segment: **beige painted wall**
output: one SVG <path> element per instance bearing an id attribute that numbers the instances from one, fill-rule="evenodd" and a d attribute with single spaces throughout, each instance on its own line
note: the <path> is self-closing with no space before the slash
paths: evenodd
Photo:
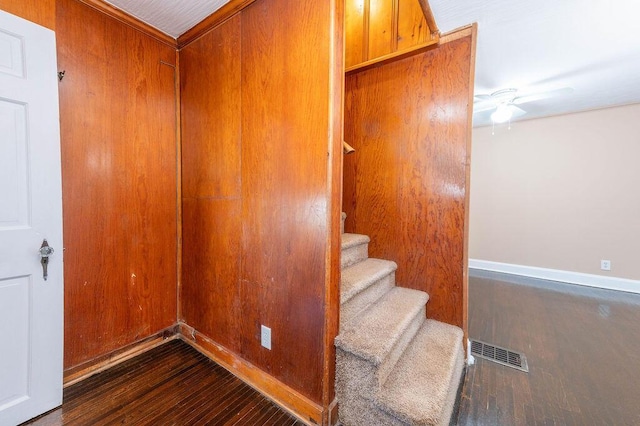
<path id="1" fill-rule="evenodd" d="M 471 171 L 469 256 L 474 259 L 554 269 L 638 280 L 640 276 L 640 104 L 512 123 L 511 130 L 497 127 L 494 136 L 490 127 L 476 128 L 473 132 Z M 600 271 L 600 259 L 611 260 L 611 272 Z"/>

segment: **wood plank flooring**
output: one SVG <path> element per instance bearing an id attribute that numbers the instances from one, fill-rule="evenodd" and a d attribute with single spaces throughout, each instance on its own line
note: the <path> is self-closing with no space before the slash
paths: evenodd
<path id="1" fill-rule="evenodd" d="M 26 424 L 41 426 L 62 425 L 112 425 L 116 424 L 139 425 L 279 425 L 286 426 L 303 424 L 224 369 L 180 340 L 173 340 L 65 389 L 63 406 Z"/>
<path id="2" fill-rule="evenodd" d="M 458 420 L 458 425 L 640 425 L 640 295 L 539 281 L 531 286 L 532 281 L 519 277 L 482 272 L 479 276 L 471 276 L 469 286 L 469 337 L 525 353 L 531 370 L 528 374 L 481 359 L 469 367 L 462 392 Z"/>

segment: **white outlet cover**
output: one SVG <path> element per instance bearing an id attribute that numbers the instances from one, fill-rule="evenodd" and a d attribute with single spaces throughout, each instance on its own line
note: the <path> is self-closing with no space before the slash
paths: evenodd
<path id="1" fill-rule="evenodd" d="M 611 269 L 611 261 L 609 260 L 601 260 L 601 270 L 608 271 L 612 270 Z"/>
<path id="2" fill-rule="evenodd" d="M 270 328 L 263 325 L 261 325 L 261 345 L 266 348 L 266 349 L 271 350 L 271 330 Z"/>

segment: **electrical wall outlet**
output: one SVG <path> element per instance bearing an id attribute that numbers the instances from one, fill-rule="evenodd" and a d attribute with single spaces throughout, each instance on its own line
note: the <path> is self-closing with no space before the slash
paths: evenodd
<path id="1" fill-rule="evenodd" d="M 263 325 L 261 325 L 261 345 L 266 348 L 266 349 L 271 350 L 271 329 Z"/>
<path id="2" fill-rule="evenodd" d="M 606 271 L 610 271 L 611 269 L 611 261 L 609 260 L 601 260 L 601 270 Z"/>

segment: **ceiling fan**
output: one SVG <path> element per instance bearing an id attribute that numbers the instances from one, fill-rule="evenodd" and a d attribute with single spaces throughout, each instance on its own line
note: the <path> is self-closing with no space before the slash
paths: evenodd
<path id="1" fill-rule="evenodd" d="M 526 114 L 526 111 L 518 106 L 527 103 L 564 95 L 571 93 L 573 89 L 568 87 L 548 91 L 531 93 L 518 96 L 516 88 L 507 88 L 496 91 L 490 94 L 480 94 L 474 96 L 474 114 L 489 111 L 493 111 L 490 116 L 491 119 L 494 124 L 504 123 L 509 121 L 513 118 L 517 118 Z"/>

